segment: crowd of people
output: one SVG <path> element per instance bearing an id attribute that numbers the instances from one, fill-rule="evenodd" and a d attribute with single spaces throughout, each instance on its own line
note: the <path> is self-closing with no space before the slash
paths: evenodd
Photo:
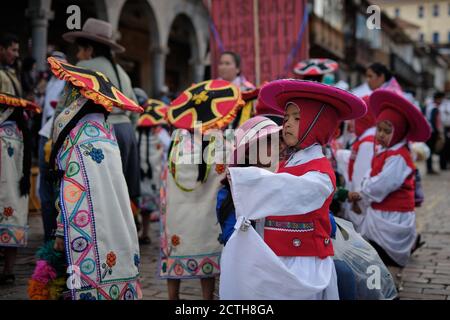
<path id="1" fill-rule="evenodd" d="M 112 25 L 97 19 L 88 19 L 80 31 L 64 33 L 63 38 L 76 47 L 77 65 L 69 64 L 64 53 L 55 50 L 48 58 L 49 72 L 37 75 L 34 59 L 24 59 L 20 76 L 16 67 L 19 60 L 19 40 L 11 34 L 0 37 L 0 247 L 4 268 L 0 276 L 0 286 L 15 283 L 14 269 L 18 248 L 27 246 L 31 166 L 39 166 L 38 191 L 42 214 L 44 243 L 37 253 L 36 268 L 30 278 L 28 292 L 30 299 L 132 300 L 144 297 L 139 280 L 141 253 L 151 241 L 149 224 L 156 221 L 160 224 L 158 277 L 167 281 L 169 299 L 179 299 L 181 280 L 200 279 L 203 299 L 215 299 L 216 278 L 220 277 L 219 299 L 393 299 L 397 297 L 399 274 L 413 252 L 425 244 L 416 230 L 415 208 L 424 202 L 416 161 L 427 161 L 427 174 L 437 174 L 433 166 L 433 154 L 439 155 L 440 170 L 447 170 L 450 159 L 450 105 L 443 92 L 437 92 L 423 107 L 402 90 L 393 73 L 380 63 L 371 64 L 366 71 L 367 84 L 351 91 L 332 77 L 338 65 L 318 58 L 308 61 L 295 79 L 274 79 L 258 89 L 243 76 L 239 54 L 229 51 L 222 52 L 218 66 L 219 78 L 194 84 L 170 102 L 166 87 L 159 100 L 149 97 L 145 91 L 133 86 L 126 72 L 115 60 L 114 54 L 126 50 L 112 38 Z M 367 265 L 374 265 L 382 271 L 382 287 L 367 287 Z"/>

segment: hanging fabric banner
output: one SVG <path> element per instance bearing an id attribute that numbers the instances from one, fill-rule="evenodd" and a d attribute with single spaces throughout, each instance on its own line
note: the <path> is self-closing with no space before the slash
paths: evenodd
<path id="1" fill-rule="evenodd" d="M 221 51 L 233 51 L 239 54 L 242 59 L 241 71 L 249 81 L 258 85 L 263 82 L 273 80 L 279 77 L 295 77 L 292 72 L 295 62 L 308 58 L 308 27 L 304 21 L 306 16 L 307 0 L 254 0 L 250 1 L 232 0 L 213 0 L 210 11 L 212 33 L 210 38 L 211 54 L 211 69 L 213 78 L 217 78 L 217 67 Z M 260 71 L 258 80 L 256 70 Z M 259 59 L 259 67 L 255 66 Z M 258 30 L 255 32 L 256 21 Z M 291 56 L 293 51 L 296 56 Z"/>

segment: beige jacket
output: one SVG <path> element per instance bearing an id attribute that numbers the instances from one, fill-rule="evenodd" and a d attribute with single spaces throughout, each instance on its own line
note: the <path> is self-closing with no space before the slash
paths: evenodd
<path id="1" fill-rule="evenodd" d="M 0 92 L 6 93 L 14 95 L 21 97 L 22 95 L 22 88 L 20 82 L 17 77 L 16 73 L 14 69 L 8 67 L 0 66 Z"/>

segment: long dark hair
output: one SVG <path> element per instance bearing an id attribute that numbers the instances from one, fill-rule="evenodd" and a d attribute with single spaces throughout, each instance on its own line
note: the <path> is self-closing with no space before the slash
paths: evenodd
<path id="1" fill-rule="evenodd" d="M 67 136 L 70 132 L 85 115 L 92 113 L 103 113 L 106 119 L 109 113 L 105 108 L 101 106 L 96 104 L 90 100 L 88 100 L 78 113 L 72 118 L 59 135 L 52 148 L 49 164 L 50 172 L 54 174 L 55 170 L 56 156 L 60 148 L 63 144 Z M 58 177 L 53 176 L 49 178 L 54 179 Z"/>
<path id="2" fill-rule="evenodd" d="M 15 121 L 19 130 L 21 131 L 23 138 L 24 149 L 23 150 L 23 157 L 22 176 L 19 183 L 20 193 L 21 196 L 25 196 L 29 194 L 31 185 L 30 180 L 31 169 L 32 157 L 31 138 L 31 134 L 24 116 L 24 111 L 20 108 L 16 108 L 13 113 L 9 116 L 8 120 Z"/>
<path id="3" fill-rule="evenodd" d="M 146 136 L 146 138 L 147 138 L 145 142 L 146 148 L 145 160 L 147 164 L 148 169 L 145 173 L 142 167 L 140 168 L 141 174 L 141 180 L 142 180 L 146 177 L 151 180 L 153 177 L 153 172 L 152 167 L 150 161 L 150 147 L 149 149 L 151 134 L 151 128 L 140 128 L 139 126 L 138 131 L 138 151 L 139 157 L 141 156 L 142 136 Z"/>
<path id="4" fill-rule="evenodd" d="M 86 49 L 87 48 L 92 47 L 93 49 L 93 57 L 103 57 L 110 61 L 111 64 L 114 70 L 117 77 L 119 90 L 122 90 L 122 88 L 120 79 L 117 67 L 117 64 L 110 47 L 104 44 L 99 43 L 92 40 L 87 39 L 83 38 L 77 38 L 75 41 L 76 45 Z"/>

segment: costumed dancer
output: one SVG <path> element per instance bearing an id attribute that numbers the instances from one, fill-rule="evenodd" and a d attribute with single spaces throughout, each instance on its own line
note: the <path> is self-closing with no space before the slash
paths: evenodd
<path id="1" fill-rule="evenodd" d="M 54 143 L 50 158 L 50 167 L 56 180 L 58 198 L 56 202 L 58 217 L 55 245 L 55 251 L 64 251 L 67 263 L 74 273 L 71 277 L 75 277 L 70 290 L 71 298 L 75 300 L 113 300 L 117 299 L 134 300 L 142 297 L 139 281 L 139 269 L 140 257 L 137 233 L 122 167 L 120 152 L 113 127 L 106 119 L 114 107 L 133 112 L 140 112 L 144 110 L 115 88 L 103 74 L 80 67 L 76 67 L 49 57 L 50 68 L 56 76 L 68 82 L 63 96 L 64 110 L 56 116 L 52 139 Z"/>
<path id="2" fill-rule="evenodd" d="M 361 205 L 353 206 L 354 203 L 360 200 L 359 194 L 354 194 L 360 192 L 363 179 L 371 169 L 371 165 L 374 152 L 374 145 L 376 128 L 375 127 L 375 116 L 371 109 L 368 96 L 363 98 L 368 107 L 368 113 L 363 117 L 354 121 L 356 140 L 351 147 L 351 152 L 348 165 L 348 180 L 346 184 L 346 188 L 348 191 L 347 201 L 344 206 L 345 218 L 353 223 L 356 231 L 358 232 L 365 216 L 365 212 L 367 208 Z"/>
<path id="3" fill-rule="evenodd" d="M 242 168 L 229 168 L 229 178 L 237 220 L 235 231 L 222 252 L 221 266 L 220 299 L 339 299 L 334 263 L 332 259 L 333 247 L 330 239 L 331 227 L 329 216 L 329 208 L 335 188 L 335 177 L 331 165 L 322 152 L 322 146 L 328 143 L 341 121 L 361 117 L 366 113 L 366 106 L 362 100 L 342 90 L 318 83 L 306 81 L 286 80 L 277 80 L 263 87 L 259 98 L 266 101 L 274 97 L 278 106 L 284 106 L 286 111 L 283 129 L 283 141 L 290 147 L 292 152 L 288 159 L 281 163 L 277 173 L 254 167 Z M 250 225 L 247 221 L 265 218 L 264 239 L 262 239 Z"/>
<path id="4" fill-rule="evenodd" d="M 404 267 L 408 261 L 410 254 L 418 240 L 416 236 L 415 203 L 414 195 L 415 191 L 415 184 L 414 180 L 415 168 L 407 141 L 426 141 L 430 135 L 430 128 L 421 111 L 403 97 L 389 90 L 379 89 L 370 96 L 370 105 L 376 117 L 377 128 L 376 135 L 376 148 L 370 173 L 362 182 L 361 195 L 363 203 L 368 207 L 364 221 L 361 226 L 361 234 L 370 241 L 388 267 Z"/>
<path id="5" fill-rule="evenodd" d="M 141 195 L 138 202 L 140 212 L 142 219 L 142 234 L 139 239 L 139 243 L 145 245 L 151 243 L 149 232 L 149 225 L 151 220 L 151 216 L 157 217 L 159 216 L 161 176 L 162 170 L 166 162 L 167 154 L 170 143 L 170 137 L 167 131 L 162 125 L 168 124 L 165 119 L 168 107 L 161 101 L 153 99 L 148 99 L 143 106 L 144 112 L 137 121 L 137 132 L 138 148 L 140 156 L 141 182 Z"/>
<path id="6" fill-rule="evenodd" d="M 259 116 L 255 116 L 247 121 L 236 130 L 234 149 L 231 155 L 228 163 L 228 167 L 244 167 L 255 166 L 267 169 L 271 172 L 275 172 L 279 161 L 279 131 L 282 129 L 275 122 L 265 117 Z M 234 206 L 228 179 L 222 181 L 223 186 L 219 191 L 217 195 L 217 205 L 216 207 L 218 220 L 222 230 L 222 232 L 219 237 L 219 242 L 225 245 L 231 235 L 234 231 L 234 226 L 236 222 L 236 218 Z M 258 233 L 263 237 L 264 225 L 264 219 L 260 219 L 253 224 Z"/>
<path id="7" fill-rule="evenodd" d="M 40 108 L 34 103 L 6 93 L 0 93 L 0 248 L 4 249 L 5 254 L 4 269 L 0 276 L 0 285 L 14 283 L 15 279 L 14 270 L 18 247 L 26 247 L 27 243 L 28 227 L 28 196 L 30 191 L 31 149 L 31 139 L 30 132 L 27 125 L 25 111 L 40 112 Z"/>
<path id="8" fill-rule="evenodd" d="M 212 299 L 215 285 L 215 278 L 220 272 L 220 257 L 223 246 L 216 240 L 220 231 L 215 212 L 216 196 L 225 175 L 225 158 L 218 162 L 218 143 L 223 137 L 222 130 L 233 121 L 243 104 L 239 89 L 229 82 L 222 80 L 212 80 L 193 85 L 172 102 L 168 111 L 168 120 L 171 125 L 180 130 L 175 131 L 171 149 L 169 153 L 168 166 L 165 171 L 165 185 L 161 192 L 161 238 L 160 277 L 168 280 L 169 299 L 179 299 L 180 280 L 194 278 L 201 280 L 204 299 Z M 207 129 L 220 129 L 208 134 Z"/>

